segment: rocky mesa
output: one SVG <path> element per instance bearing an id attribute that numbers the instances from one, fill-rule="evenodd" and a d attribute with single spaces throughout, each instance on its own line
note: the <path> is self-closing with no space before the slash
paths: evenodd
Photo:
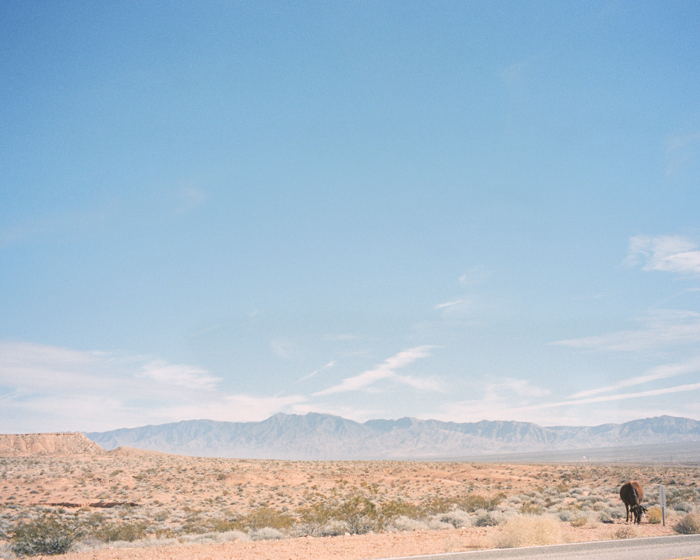
<path id="1" fill-rule="evenodd" d="M 104 449 L 81 433 L 35 433 L 31 434 L 0 434 L 0 456 L 54 455 L 101 455 L 107 452 Z"/>

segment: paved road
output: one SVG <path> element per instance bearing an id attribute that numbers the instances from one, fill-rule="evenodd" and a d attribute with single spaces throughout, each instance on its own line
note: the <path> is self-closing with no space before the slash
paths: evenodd
<path id="1" fill-rule="evenodd" d="M 482 551 L 440 554 L 410 557 L 410 560 L 498 560 L 505 559 L 532 560 L 688 560 L 700 560 L 700 535 L 662 537 L 582 543 L 513 549 L 502 549 Z M 400 560 L 396 558 L 388 560 Z"/>

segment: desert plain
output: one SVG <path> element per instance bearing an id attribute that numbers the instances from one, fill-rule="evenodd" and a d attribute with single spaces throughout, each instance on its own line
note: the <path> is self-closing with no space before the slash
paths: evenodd
<path id="1" fill-rule="evenodd" d="M 675 534 L 674 527 L 686 514 L 700 510 L 700 468 L 696 465 L 532 464 L 405 461 L 282 461 L 187 457 L 126 448 L 106 452 L 95 446 L 0 450 L 0 535 L 1 558 L 15 558 L 10 539 L 17 529 L 48 520 L 70 528 L 75 538 L 66 560 L 137 559 L 305 559 L 330 557 L 348 560 L 383 558 L 478 549 Z M 646 490 L 645 504 L 650 510 L 639 526 L 625 522 L 625 510 L 617 491 L 626 480 L 638 480 Z M 658 486 L 664 484 L 667 494 L 666 525 L 660 524 Z"/>

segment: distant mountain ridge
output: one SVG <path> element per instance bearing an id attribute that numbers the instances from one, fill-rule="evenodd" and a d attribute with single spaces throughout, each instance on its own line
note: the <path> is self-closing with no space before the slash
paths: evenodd
<path id="1" fill-rule="evenodd" d="M 84 434 L 91 440 L 108 450 L 124 446 L 184 455 L 260 459 L 329 460 L 372 459 L 423 459 L 457 457 L 477 457 L 481 455 L 568 450 L 700 441 L 700 422 L 692 419 L 667 416 L 636 420 L 620 424 L 607 424 L 591 427 L 558 426 L 542 427 L 534 423 L 510 421 L 483 421 L 472 423 L 460 423 L 404 418 L 396 420 L 372 420 L 362 423 L 327 414 L 288 415 L 280 413 L 260 422 L 242 423 L 196 420 Z"/>

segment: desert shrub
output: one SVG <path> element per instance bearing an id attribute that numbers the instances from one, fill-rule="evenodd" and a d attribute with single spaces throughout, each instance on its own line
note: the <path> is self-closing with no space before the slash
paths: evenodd
<path id="1" fill-rule="evenodd" d="M 324 528 L 330 524 L 335 522 L 340 523 L 332 518 L 332 508 L 325 502 L 319 502 L 303 508 L 297 511 L 300 521 L 297 531 L 302 535 L 323 536 Z M 346 530 L 343 523 L 343 534 Z"/>
<path id="2" fill-rule="evenodd" d="M 209 525 L 214 532 L 221 533 L 225 533 L 229 531 L 233 531 L 241 529 L 242 524 L 237 519 L 216 518 L 209 521 Z"/>
<path id="3" fill-rule="evenodd" d="M 499 524 L 498 520 L 489 513 L 486 513 L 479 516 L 474 524 L 474 525 L 478 527 L 482 527 L 495 526 Z"/>
<path id="4" fill-rule="evenodd" d="M 104 542 L 113 542 L 117 541 L 132 542 L 144 538 L 146 534 L 146 523 L 111 523 L 102 526 L 93 533 L 96 538 Z"/>
<path id="5" fill-rule="evenodd" d="M 333 520 L 320 527 L 319 536 L 337 536 L 345 534 L 347 530 L 346 524 L 341 521 Z"/>
<path id="6" fill-rule="evenodd" d="M 399 531 L 403 531 L 424 530 L 429 528 L 428 524 L 422 521 L 417 520 L 404 516 L 400 516 L 392 520 L 391 525 L 394 528 Z"/>
<path id="7" fill-rule="evenodd" d="M 539 504 L 534 501 L 526 501 L 521 504 L 520 509 L 520 513 L 527 515 L 541 515 L 543 512 L 543 507 Z"/>
<path id="8" fill-rule="evenodd" d="M 251 540 L 247 534 L 240 531 L 233 530 L 231 531 L 216 533 L 207 533 L 203 534 L 186 536 L 181 538 L 184 542 L 196 544 L 242 541 L 247 541 Z"/>
<path id="9" fill-rule="evenodd" d="M 77 528 L 74 522 L 63 520 L 60 516 L 44 514 L 35 520 L 17 525 L 10 540 L 12 552 L 19 556 L 29 556 L 65 554 L 82 534 Z"/>
<path id="10" fill-rule="evenodd" d="M 302 523 L 310 525 L 322 525 L 327 523 L 333 519 L 333 510 L 328 502 L 318 502 L 311 505 L 300 508 L 297 512 Z"/>
<path id="11" fill-rule="evenodd" d="M 662 521 L 662 511 L 660 507 L 655 506 L 648 509 L 647 513 L 648 515 L 648 519 L 650 524 L 660 524 Z"/>
<path id="12" fill-rule="evenodd" d="M 345 531 L 351 534 L 363 534 L 380 527 L 386 522 L 385 516 L 380 516 L 376 506 L 372 501 L 362 495 L 354 495 L 342 501 L 320 502 L 299 510 L 298 513 L 302 524 L 306 525 L 311 534 L 320 531 L 332 521 L 344 523 Z"/>
<path id="13" fill-rule="evenodd" d="M 418 519 L 424 516 L 423 510 L 420 506 L 410 503 L 404 501 L 399 499 L 400 500 L 392 500 L 382 504 L 380 514 L 385 523 L 399 517 L 402 516 L 414 519 Z"/>
<path id="14" fill-rule="evenodd" d="M 0 558 L 9 559 L 13 559 L 18 557 L 12 552 L 10 542 L 5 542 L 7 543 L 0 544 Z"/>
<path id="15" fill-rule="evenodd" d="M 508 548 L 554 544 L 558 543 L 562 541 L 562 531 L 561 524 L 557 519 L 547 516 L 534 517 L 530 516 L 514 516 L 507 520 L 494 537 L 494 545 L 499 548 Z"/>
<path id="16" fill-rule="evenodd" d="M 588 524 L 589 519 L 587 516 L 583 515 L 583 516 L 580 515 L 575 517 L 570 521 L 571 526 L 576 527 L 582 527 Z"/>
<path id="17" fill-rule="evenodd" d="M 316 537 L 331 536 L 337 536 L 342 535 L 348 532 L 347 526 L 344 522 L 337 520 L 330 520 L 325 523 L 300 523 L 295 525 L 290 531 L 290 536 L 312 536 Z"/>
<path id="18" fill-rule="evenodd" d="M 470 512 L 474 512 L 480 509 L 486 510 L 491 509 L 491 505 L 492 505 L 490 500 L 478 494 L 470 494 L 460 501 L 459 506 L 463 511 Z"/>
<path id="19" fill-rule="evenodd" d="M 489 511 L 493 510 L 507 498 L 505 494 L 500 493 L 491 498 L 486 498 L 478 494 L 469 494 L 464 498 L 456 502 L 456 506 L 463 511 L 471 513 L 481 509 Z"/>
<path id="20" fill-rule="evenodd" d="M 625 539 L 636 538 L 639 536 L 639 532 L 637 528 L 630 525 L 625 525 L 627 526 L 620 527 L 613 535 L 615 539 Z"/>
<path id="21" fill-rule="evenodd" d="M 470 527 L 472 524 L 472 519 L 466 511 L 458 510 L 452 510 L 452 511 L 436 515 L 433 519 L 441 523 L 445 523 L 450 525 L 454 528 Z"/>
<path id="22" fill-rule="evenodd" d="M 346 500 L 339 505 L 335 512 L 335 517 L 347 524 L 348 530 L 351 534 L 363 534 L 372 530 L 376 525 L 378 514 L 376 507 L 373 502 L 367 498 L 362 496 L 355 496 Z"/>
<path id="23" fill-rule="evenodd" d="M 451 530 L 455 528 L 452 524 L 441 521 L 438 516 L 433 516 L 427 520 L 428 528 L 434 530 Z"/>
<path id="24" fill-rule="evenodd" d="M 424 516 L 433 515 L 449 511 L 458 506 L 455 500 L 441 497 L 433 497 L 423 503 L 421 508 Z"/>
<path id="25" fill-rule="evenodd" d="M 162 522 L 168 519 L 168 518 L 171 514 L 170 510 L 166 509 L 158 511 L 154 516 L 154 519 L 159 522 Z"/>
<path id="26" fill-rule="evenodd" d="M 237 522 L 240 527 L 248 527 L 254 531 L 263 528 L 270 528 L 278 530 L 282 530 L 290 528 L 293 524 L 295 520 L 290 514 L 267 507 L 259 507 L 252 511 L 247 515 L 240 518 Z"/>
<path id="27" fill-rule="evenodd" d="M 673 508 L 674 510 L 682 512 L 689 513 L 693 511 L 693 507 L 690 503 L 683 501 L 685 502 L 680 502 L 674 505 Z"/>
<path id="28" fill-rule="evenodd" d="M 251 532 L 250 536 L 252 540 L 279 540 L 284 538 L 284 534 L 280 531 L 271 527 L 265 527 L 258 529 Z"/>
<path id="29" fill-rule="evenodd" d="M 616 519 L 620 519 L 624 518 L 626 513 L 624 505 L 620 505 L 615 507 L 611 508 L 610 513 L 611 518 Z"/>
<path id="30" fill-rule="evenodd" d="M 700 513 L 690 513 L 685 516 L 673 527 L 676 532 L 680 534 L 695 534 L 700 533 Z"/>
<path id="31" fill-rule="evenodd" d="M 559 520 L 565 522 L 570 521 L 574 518 L 574 514 L 575 513 L 570 510 L 560 510 L 557 514 Z"/>

